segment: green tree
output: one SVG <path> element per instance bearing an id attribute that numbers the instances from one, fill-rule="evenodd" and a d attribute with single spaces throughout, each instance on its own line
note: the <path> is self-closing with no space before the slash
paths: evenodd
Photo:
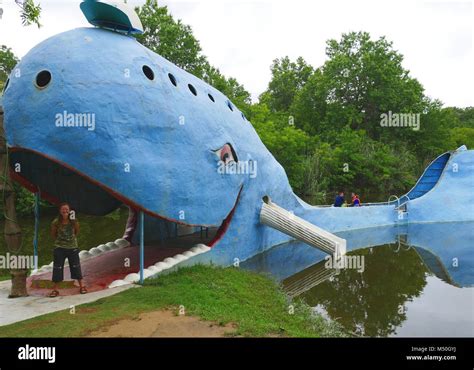
<path id="1" fill-rule="evenodd" d="M 300 192 L 304 192 L 304 181 L 305 159 L 309 153 L 313 151 L 315 146 L 316 138 L 310 136 L 304 131 L 297 128 L 290 124 L 286 115 L 273 114 L 265 103 L 256 104 L 251 107 L 250 118 L 254 126 L 262 141 L 277 160 L 284 168 L 291 184 L 295 191 Z"/>
<path id="2" fill-rule="evenodd" d="M 456 127 L 452 129 L 450 133 L 451 137 L 451 141 L 455 144 L 455 147 L 459 147 L 462 145 L 466 145 L 468 149 L 473 149 L 474 147 L 474 128 L 466 127 Z"/>
<path id="3" fill-rule="evenodd" d="M 423 168 L 437 156 L 444 152 L 451 150 L 456 149 L 456 144 L 452 138 L 450 128 L 452 128 L 456 118 L 452 111 L 448 110 L 442 108 L 442 103 L 438 100 L 428 102 L 425 112 L 421 118 L 420 130 L 416 134 L 416 136 L 409 141 L 412 151 L 417 157 L 420 163 Z"/>
<path id="4" fill-rule="evenodd" d="M 402 66 L 403 56 L 392 48 L 392 43 L 382 37 L 375 41 L 371 39 L 369 34 L 365 32 L 353 32 L 343 35 L 340 41 L 334 40 L 328 40 L 326 52 L 328 59 L 318 73 L 313 74 L 308 82 L 301 90 L 295 99 L 294 109 L 298 123 L 312 134 L 331 129 L 339 130 L 343 127 L 347 126 L 354 130 L 363 129 L 373 139 L 390 138 L 395 135 L 399 138 L 411 134 L 409 129 L 391 130 L 380 127 L 380 114 L 390 111 L 401 113 L 409 112 L 420 113 L 424 111 L 426 105 L 422 85 L 415 79 Z M 308 121 L 308 117 L 317 117 L 318 122 Z M 305 105 L 309 102 L 313 102 L 309 106 Z"/>
<path id="5" fill-rule="evenodd" d="M 11 72 L 18 62 L 19 60 L 14 54 L 11 49 L 4 45 L 0 45 L 0 91 L 3 90 L 3 87 Z"/>
<path id="6" fill-rule="evenodd" d="M 474 107 L 459 108 L 455 107 L 447 107 L 446 110 L 452 112 L 453 116 L 455 117 L 453 121 L 453 126 L 460 127 L 465 127 L 474 128 Z"/>
<path id="7" fill-rule="evenodd" d="M 223 93 L 240 109 L 246 113 L 251 102 L 250 95 L 240 83 L 234 78 L 227 78 L 216 68 L 210 65 L 205 55 L 202 54 L 202 50 L 199 42 L 194 36 L 190 26 L 182 23 L 181 20 L 175 20 L 168 10 L 167 6 L 159 6 L 156 0 L 147 0 L 144 5 L 135 9 L 142 22 L 144 29 L 144 33 L 137 36 L 137 40 L 145 46 L 190 73 L 202 79 Z"/>
<path id="8" fill-rule="evenodd" d="M 202 50 L 199 41 L 194 37 L 191 27 L 182 23 L 181 20 L 175 20 L 169 12 L 167 6 L 159 6 L 156 0 L 147 0 L 144 5 L 135 9 L 141 21 L 144 28 L 144 33 L 137 36 L 137 40 L 145 46 L 164 57 L 185 70 L 201 78 L 207 65 L 207 60 L 201 53 Z"/>
<path id="9" fill-rule="evenodd" d="M 359 193 L 363 201 L 386 201 L 390 194 L 397 194 L 409 190 L 416 180 L 416 159 L 410 151 L 403 147 L 396 149 L 384 143 L 370 139 L 363 130 L 356 131 L 345 127 L 335 138 L 332 144 L 320 142 L 313 153 L 307 159 L 303 170 L 304 178 L 304 187 L 306 195 L 311 195 L 311 201 L 319 203 L 324 202 L 332 202 L 333 195 L 340 189 L 349 192 L 353 191 Z"/>
<path id="10" fill-rule="evenodd" d="M 212 66 L 207 62 L 204 68 L 204 72 L 202 79 L 211 85 L 215 88 L 219 90 L 224 94 L 242 111 L 247 115 L 250 113 L 250 109 L 251 101 L 250 93 L 245 89 L 243 85 L 239 84 L 235 78 L 227 78 L 220 73 L 219 69 Z"/>
<path id="11" fill-rule="evenodd" d="M 39 21 L 41 13 L 41 7 L 39 3 L 37 6 L 33 0 L 15 0 L 16 4 L 21 8 L 20 14 L 22 21 L 23 26 L 30 26 L 28 25 L 36 24 L 39 29 L 41 25 Z"/>
<path id="12" fill-rule="evenodd" d="M 304 85 L 313 72 L 313 68 L 301 57 L 297 58 L 296 62 L 292 62 L 288 56 L 286 56 L 280 59 L 275 59 L 271 67 L 272 78 L 269 84 L 268 89 L 263 95 L 261 99 L 266 100 L 269 106 L 273 111 L 288 111 L 297 93 Z"/>

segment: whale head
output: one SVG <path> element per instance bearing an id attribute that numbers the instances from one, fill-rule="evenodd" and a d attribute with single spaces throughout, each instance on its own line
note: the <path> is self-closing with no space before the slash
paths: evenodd
<path id="1" fill-rule="evenodd" d="M 98 28 L 79 28 L 53 36 L 33 48 L 13 70 L 4 93 L 5 127 L 13 177 L 32 191 L 40 191 L 42 197 L 54 202 L 67 201 L 77 210 L 89 214 L 104 215 L 124 203 L 151 216 L 188 225 L 221 226 L 239 208 L 248 214 L 249 223 L 256 220 L 262 197 L 270 193 L 277 201 L 280 193 L 291 192 L 285 171 L 264 146 L 251 124 L 232 102 L 219 91 L 138 43 L 133 37 Z"/>

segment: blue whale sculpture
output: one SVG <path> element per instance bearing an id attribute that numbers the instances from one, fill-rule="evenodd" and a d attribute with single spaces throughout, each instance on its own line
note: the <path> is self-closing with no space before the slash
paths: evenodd
<path id="1" fill-rule="evenodd" d="M 143 211 L 146 216 L 146 239 L 158 238 L 160 223 L 219 228 L 214 239 L 208 243 L 210 251 L 195 260 L 227 265 L 238 259 L 243 261 L 276 245 L 290 241 L 294 237 L 260 223 L 260 214 L 265 197 L 300 218 L 331 232 L 336 232 L 405 223 L 432 222 L 472 221 L 474 152 L 465 148 L 445 154 L 432 163 L 412 191 L 395 201 L 352 208 L 314 207 L 305 203 L 293 193 L 284 170 L 263 144 L 252 125 L 233 103 L 219 91 L 138 43 L 133 37 L 101 28 L 79 28 L 50 37 L 32 49 L 13 70 L 4 93 L 5 127 L 13 177 L 30 190 L 53 202 L 67 201 L 79 212 L 104 216 L 124 203 L 135 211 Z M 130 239 L 136 224 L 132 222 L 128 235 Z"/>

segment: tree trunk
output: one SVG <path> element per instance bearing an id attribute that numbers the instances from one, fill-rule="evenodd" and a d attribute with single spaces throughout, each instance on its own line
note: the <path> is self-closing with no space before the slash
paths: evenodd
<path id="1" fill-rule="evenodd" d="M 0 183 L 0 192 L 4 194 L 4 202 L 3 206 L 5 215 L 4 235 L 7 249 L 11 254 L 19 254 L 22 244 L 22 236 L 20 227 L 17 221 L 15 205 L 15 194 L 9 174 L 9 165 L 7 162 L 7 150 L 3 124 L 3 110 L 0 105 L 0 173 L 2 177 Z M 28 269 L 15 269 L 11 270 L 12 278 L 12 284 L 11 291 L 9 298 L 23 297 L 28 295 L 27 291 L 26 282 Z"/>

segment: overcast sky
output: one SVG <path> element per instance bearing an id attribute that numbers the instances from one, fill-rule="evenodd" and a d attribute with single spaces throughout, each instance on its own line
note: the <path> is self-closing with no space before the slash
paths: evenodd
<path id="1" fill-rule="evenodd" d="M 204 0 L 182 1 L 159 1 L 159 5 L 167 5 L 173 15 L 191 26 L 211 64 L 219 68 L 224 75 L 234 77 L 250 91 L 254 100 L 265 90 L 270 78 L 270 66 L 273 59 L 287 55 L 292 58 L 303 57 L 316 68 L 324 64 L 326 40 L 333 38 L 339 39 L 342 33 L 361 30 L 369 32 L 374 37 L 385 36 L 394 43 L 394 48 L 405 56 L 403 64 L 423 85 L 430 97 L 439 99 L 449 106 L 474 106 L 473 1 L 419 1 L 415 0 L 373 1 L 359 1 L 271 0 Z M 17 5 L 11 0 L 0 0 L 3 15 L 0 21 L 0 43 L 11 47 L 17 56 L 22 57 L 35 45 L 46 38 L 63 31 L 88 25 L 79 8 L 80 0 L 40 0 L 43 11 L 41 19 L 43 26 L 39 31 L 35 26 L 22 27 Z M 145 2 L 129 0 L 130 6 Z"/>

